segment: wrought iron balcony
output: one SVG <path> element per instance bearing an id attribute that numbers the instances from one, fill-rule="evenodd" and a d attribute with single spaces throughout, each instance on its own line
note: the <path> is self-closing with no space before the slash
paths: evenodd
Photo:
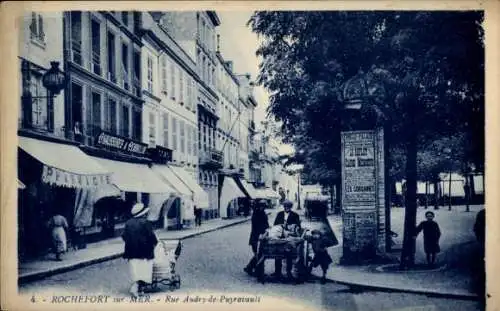
<path id="1" fill-rule="evenodd" d="M 219 169 L 223 167 L 224 160 L 224 156 L 222 152 L 214 149 L 210 149 L 206 151 L 200 150 L 199 160 L 200 166 L 200 167 L 208 169 Z"/>

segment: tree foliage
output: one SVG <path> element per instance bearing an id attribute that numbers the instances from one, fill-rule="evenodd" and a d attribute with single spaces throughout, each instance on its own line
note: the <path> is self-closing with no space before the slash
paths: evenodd
<path id="1" fill-rule="evenodd" d="M 397 12 L 392 11 L 334 12 L 326 11 L 304 12 L 254 12 L 249 22 L 250 27 L 264 40 L 257 52 L 262 58 L 258 80 L 271 94 L 268 112 L 281 122 L 284 141 L 306 151 L 307 155 L 304 159 L 313 176 L 333 178 L 340 174 L 340 130 L 350 124 L 352 118 L 345 113 L 342 92 L 345 81 L 361 72 L 367 84 L 366 101 L 356 127 L 370 128 L 382 120 L 387 126 L 386 134 L 390 141 L 390 175 L 404 175 L 407 179 L 408 204 L 405 220 L 404 260 L 413 261 L 411 236 L 415 221 L 417 164 L 421 175 L 428 175 L 442 166 L 434 161 L 442 157 L 440 140 L 446 137 L 451 139 L 459 133 L 466 138 L 453 141 L 468 142 L 459 146 L 464 152 L 463 162 L 484 163 L 484 53 L 482 23 L 482 13 L 473 11 Z"/>

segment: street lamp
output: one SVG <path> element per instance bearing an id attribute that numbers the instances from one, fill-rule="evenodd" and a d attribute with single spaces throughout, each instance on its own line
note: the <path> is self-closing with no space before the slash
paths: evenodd
<path id="1" fill-rule="evenodd" d="M 451 202 L 452 198 L 451 193 L 452 173 L 451 164 L 451 150 L 450 148 L 446 148 L 445 147 L 444 152 L 448 161 L 449 171 L 449 184 L 448 191 L 449 199 L 448 206 L 450 212 L 451 210 Z"/>

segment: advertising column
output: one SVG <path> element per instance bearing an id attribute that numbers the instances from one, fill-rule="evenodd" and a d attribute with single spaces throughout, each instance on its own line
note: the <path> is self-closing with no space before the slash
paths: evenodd
<path id="1" fill-rule="evenodd" d="M 384 205 L 384 194 L 383 131 L 356 131 L 342 132 L 341 136 L 342 152 L 342 195 L 343 217 L 343 252 L 342 261 L 346 263 L 373 258 L 377 253 L 377 249 L 383 250 L 385 244 Z"/>

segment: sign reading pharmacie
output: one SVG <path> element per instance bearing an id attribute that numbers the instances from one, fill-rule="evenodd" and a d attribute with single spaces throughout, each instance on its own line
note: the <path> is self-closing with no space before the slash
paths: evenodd
<path id="1" fill-rule="evenodd" d="M 146 144 L 134 141 L 126 138 L 120 137 L 104 131 L 102 131 L 96 136 L 96 141 L 97 145 L 111 149 L 127 153 L 143 156 L 146 154 L 147 146 Z"/>
<path id="2" fill-rule="evenodd" d="M 343 188 L 342 195 L 343 205 L 348 209 L 369 209 L 376 208 L 377 190 L 377 170 L 375 140 L 375 131 L 353 131 L 351 132 L 343 132 L 341 137 L 342 149 L 342 168 Z"/>
<path id="3" fill-rule="evenodd" d="M 84 175 L 68 172 L 51 166 L 43 165 L 42 174 L 42 182 L 53 185 L 70 188 L 95 188 L 107 184 L 111 184 L 111 176 L 108 174 Z"/>

